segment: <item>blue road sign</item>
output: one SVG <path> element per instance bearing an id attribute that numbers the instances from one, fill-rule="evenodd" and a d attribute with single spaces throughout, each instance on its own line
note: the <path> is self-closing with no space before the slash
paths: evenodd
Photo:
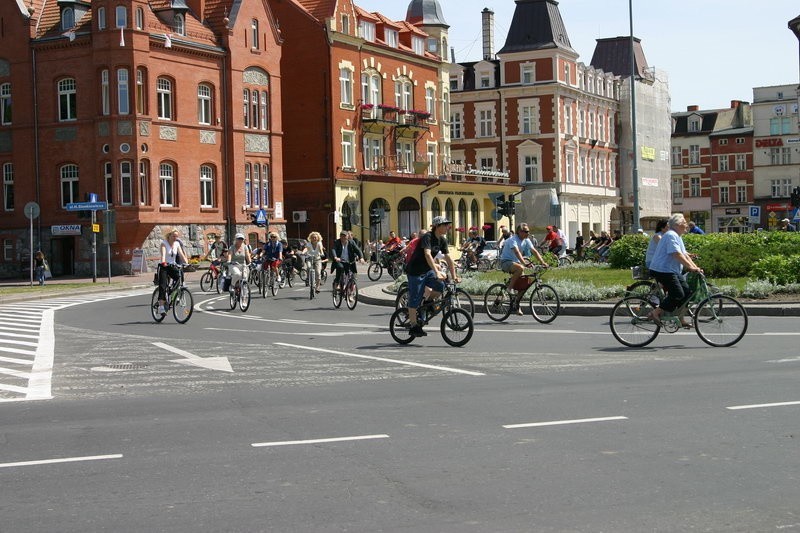
<path id="1" fill-rule="evenodd" d="M 792 222 L 796 222 L 794 223 L 800 222 L 800 208 L 795 208 L 794 214 L 793 214 L 792 218 Z"/>
<path id="2" fill-rule="evenodd" d="M 761 214 L 761 207 L 759 206 L 749 206 L 749 217 L 752 218 L 760 218 Z"/>
<path id="3" fill-rule="evenodd" d="M 259 209 L 256 214 L 255 223 L 259 225 L 266 225 L 267 221 L 266 213 L 264 209 Z"/>
<path id="4" fill-rule="evenodd" d="M 98 194 L 96 193 L 89 193 L 88 197 L 89 195 L 88 201 L 92 203 L 98 202 L 99 201 Z"/>
<path id="5" fill-rule="evenodd" d="M 66 207 L 67 211 L 88 211 L 107 210 L 107 202 L 103 201 L 98 202 L 88 202 L 68 203 Z"/>

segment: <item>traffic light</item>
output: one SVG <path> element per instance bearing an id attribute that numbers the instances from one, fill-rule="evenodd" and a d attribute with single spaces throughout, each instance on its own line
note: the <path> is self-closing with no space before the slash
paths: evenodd
<path id="1" fill-rule="evenodd" d="M 382 216 L 380 210 L 378 209 L 372 209 L 369 214 L 370 218 L 370 225 L 376 225 L 380 224 Z"/>
<path id="2" fill-rule="evenodd" d="M 506 210 L 509 215 L 515 215 L 515 209 L 516 211 L 515 205 L 516 203 L 514 194 L 510 194 L 509 197 L 507 204 L 507 208 Z"/>
<path id="3" fill-rule="evenodd" d="M 794 207 L 800 207 L 800 187 L 795 187 L 792 192 L 790 198 L 791 205 Z"/>

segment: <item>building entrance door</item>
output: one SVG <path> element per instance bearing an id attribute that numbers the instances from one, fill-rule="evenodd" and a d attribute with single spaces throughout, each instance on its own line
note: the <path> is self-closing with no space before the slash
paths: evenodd
<path id="1" fill-rule="evenodd" d="M 51 251 L 49 257 L 49 265 L 53 276 L 73 275 L 75 271 L 74 269 L 75 255 L 75 241 L 74 237 L 61 237 L 51 239 Z"/>

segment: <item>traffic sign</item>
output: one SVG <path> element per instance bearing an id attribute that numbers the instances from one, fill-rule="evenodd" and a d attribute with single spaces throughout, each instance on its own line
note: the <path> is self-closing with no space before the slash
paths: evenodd
<path id="1" fill-rule="evenodd" d="M 100 224 L 92 224 L 92 229 L 93 233 L 99 233 L 100 231 Z"/>
<path id="2" fill-rule="evenodd" d="M 799 222 L 800 222 L 800 208 L 796 208 L 792 217 L 792 222 L 796 223 Z"/>
<path id="3" fill-rule="evenodd" d="M 256 214 L 255 220 L 255 224 L 260 226 L 264 226 L 267 225 L 267 220 L 266 211 L 263 209 L 259 209 Z"/>
<path id="4" fill-rule="evenodd" d="M 752 218 L 759 218 L 760 220 L 761 212 L 761 207 L 759 206 L 749 206 L 749 217 Z"/>
<path id="5" fill-rule="evenodd" d="M 496 221 L 500 221 L 503 217 L 503 216 L 499 214 L 498 209 L 493 209 L 491 213 L 491 217 Z"/>
<path id="6" fill-rule="evenodd" d="M 69 203 L 65 206 L 67 211 L 88 211 L 107 210 L 107 202 L 103 201 L 99 201 L 97 202 L 87 202 Z"/>
<path id="7" fill-rule="evenodd" d="M 40 213 L 40 207 L 38 203 L 32 201 L 27 203 L 24 207 L 24 213 L 26 217 L 32 220 L 38 217 Z"/>

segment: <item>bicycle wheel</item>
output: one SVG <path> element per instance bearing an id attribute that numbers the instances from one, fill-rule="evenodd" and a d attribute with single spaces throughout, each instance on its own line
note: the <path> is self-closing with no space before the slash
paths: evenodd
<path id="1" fill-rule="evenodd" d="M 367 271 L 368 277 L 371 281 L 378 281 L 382 275 L 383 267 L 378 263 L 371 263 Z"/>
<path id="2" fill-rule="evenodd" d="M 223 276 L 219 273 L 217 273 L 212 282 L 215 287 L 217 295 L 221 293 L 220 280 Z"/>
<path id="3" fill-rule="evenodd" d="M 546 284 L 543 284 L 533 290 L 530 299 L 530 309 L 534 319 L 541 323 L 546 324 L 553 322 L 558 315 L 560 310 L 560 299 L 554 288 Z"/>
<path id="4" fill-rule="evenodd" d="M 343 298 L 343 290 L 334 286 L 332 293 L 332 298 L 334 307 L 338 309 L 341 306 Z"/>
<path id="5" fill-rule="evenodd" d="M 300 280 L 307 284 L 309 283 L 308 277 L 308 269 L 309 268 L 305 267 L 299 271 L 298 276 Z"/>
<path id="6" fill-rule="evenodd" d="M 626 288 L 625 296 L 634 296 L 645 297 L 655 288 L 656 282 L 652 280 L 641 280 L 637 281 Z"/>
<path id="7" fill-rule="evenodd" d="M 290 268 L 285 274 L 284 278 L 286 279 L 286 282 L 291 289 L 293 287 L 295 274 L 293 268 Z"/>
<path id="8" fill-rule="evenodd" d="M 353 310 L 356 306 L 358 302 L 358 289 L 357 285 L 355 281 L 351 279 L 347 285 L 345 289 L 345 298 L 348 309 Z"/>
<path id="9" fill-rule="evenodd" d="M 269 277 L 269 282 L 268 282 L 271 294 L 276 297 L 279 287 L 278 282 L 276 278 L 277 274 L 274 271 L 270 270 Z"/>
<path id="10" fill-rule="evenodd" d="M 472 319 L 465 309 L 457 308 L 452 308 L 444 313 L 440 328 L 443 339 L 451 346 L 460 347 L 466 344 L 471 338 L 474 332 L 474 327 Z"/>
<path id="11" fill-rule="evenodd" d="M 236 287 L 232 286 L 230 291 L 229 292 L 229 302 L 230 308 L 231 310 L 236 309 L 235 308 L 237 304 L 237 300 Z M 240 283 L 242 282 L 237 282 L 237 286 Z"/>
<path id="12" fill-rule="evenodd" d="M 631 347 L 642 347 L 651 343 L 657 336 L 660 330 L 660 326 L 646 316 L 655 309 L 647 300 L 639 297 L 634 296 L 624 298 L 615 304 L 610 315 L 610 326 L 613 336 L 623 345 Z"/>
<path id="13" fill-rule="evenodd" d="M 400 289 L 395 300 L 395 309 L 399 309 L 403 307 L 407 307 L 408 299 L 408 291 L 407 287 Z"/>
<path id="14" fill-rule="evenodd" d="M 694 319 L 694 326 L 699 337 L 709 345 L 717 347 L 727 347 L 735 344 L 745 335 L 748 325 L 748 316 L 742 305 L 736 299 L 723 295 L 717 294 L 711 296 L 700 303 L 695 310 Z"/>
<path id="15" fill-rule="evenodd" d="M 482 272 L 486 272 L 490 270 L 492 265 L 491 261 L 485 258 L 481 258 L 478 260 L 477 267 L 478 271 Z"/>
<path id="16" fill-rule="evenodd" d="M 558 258 L 558 266 L 562 267 L 564 266 L 571 265 L 574 260 L 572 256 L 566 255 Z"/>
<path id="17" fill-rule="evenodd" d="M 470 295 L 465 291 L 463 289 L 457 288 L 453 294 L 451 300 L 451 305 L 446 308 L 445 312 L 449 309 L 454 308 L 458 308 L 466 310 L 472 319 L 474 317 L 474 303 Z"/>
<path id="18" fill-rule="evenodd" d="M 307 285 L 309 286 L 309 290 L 310 300 L 313 300 L 316 296 L 316 274 L 314 270 L 312 265 L 308 270 L 306 281 Z"/>
<path id="19" fill-rule="evenodd" d="M 490 319 L 500 322 L 506 320 L 510 314 L 511 310 L 511 296 L 505 284 L 500 283 L 490 286 L 485 295 L 484 300 L 484 304 L 486 312 Z"/>
<path id="20" fill-rule="evenodd" d="M 324 263 L 321 269 L 321 273 L 320 276 L 321 284 L 324 285 L 327 280 L 328 276 L 328 272 L 325 268 L 325 264 Z"/>
<path id="21" fill-rule="evenodd" d="M 267 298 L 266 297 L 268 286 L 267 277 L 267 273 L 262 270 L 259 270 L 259 275 L 258 277 L 259 281 L 257 285 L 259 292 L 263 298 Z"/>
<path id="22" fill-rule="evenodd" d="M 202 275 L 200 281 L 200 285 L 201 291 L 206 292 L 210 291 L 213 287 L 214 279 L 212 273 L 209 271 Z"/>
<path id="23" fill-rule="evenodd" d="M 276 281 L 276 286 L 281 289 L 285 288 L 286 284 L 286 276 L 285 272 L 281 272 L 279 269 L 278 278 Z"/>
<path id="24" fill-rule="evenodd" d="M 407 307 L 395 310 L 390 319 L 389 327 L 392 338 L 398 343 L 402 345 L 410 343 L 414 338 L 409 331 L 410 327 Z"/>
<path id="25" fill-rule="evenodd" d="M 239 302 L 239 307 L 242 312 L 246 312 L 250 306 L 251 298 L 251 292 L 249 284 L 246 282 L 242 282 L 240 289 Z"/>
<path id="26" fill-rule="evenodd" d="M 158 313 L 159 302 L 158 301 L 158 288 L 156 288 L 152 294 L 150 307 L 152 318 L 158 323 L 162 322 L 166 315 Z"/>
<path id="27" fill-rule="evenodd" d="M 178 294 L 173 303 L 172 309 L 175 320 L 179 323 L 184 324 L 191 318 L 193 311 L 193 298 L 191 293 L 186 287 L 181 287 Z"/>
<path id="28" fill-rule="evenodd" d="M 390 273 L 393 280 L 395 280 L 404 274 L 405 263 L 401 260 L 394 263 Z"/>

